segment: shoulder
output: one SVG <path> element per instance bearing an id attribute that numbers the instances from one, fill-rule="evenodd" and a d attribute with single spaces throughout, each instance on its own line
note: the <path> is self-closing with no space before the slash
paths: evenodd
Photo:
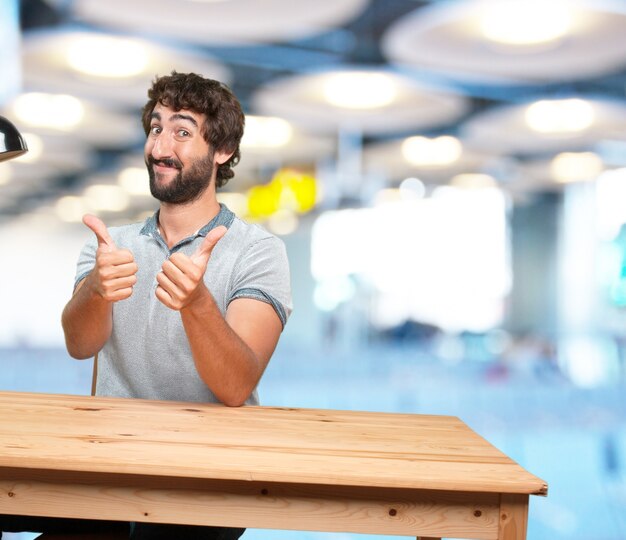
<path id="1" fill-rule="evenodd" d="M 238 244 L 244 249 L 249 248 L 257 244 L 280 247 L 284 249 L 284 243 L 281 239 L 274 235 L 258 224 L 249 223 L 239 217 L 235 216 L 229 228 L 230 241 Z"/>

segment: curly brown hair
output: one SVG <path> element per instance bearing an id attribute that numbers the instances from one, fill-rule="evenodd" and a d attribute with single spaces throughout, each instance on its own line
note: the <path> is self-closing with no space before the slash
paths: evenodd
<path id="1" fill-rule="evenodd" d="M 156 77 L 148 93 L 148 101 L 142 110 L 142 125 L 147 136 L 150 130 L 151 115 L 157 103 L 176 110 L 186 109 L 206 115 L 206 121 L 202 129 L 202 135 L 210 146 L 211 151 L 233 152 L 232 156 L 224 163 L 218 166 L 216 177 L 216 187 L 223 187 L 234 174 L 233 168 L 240 160 L 240 142 L 243 135 L 245 119 L 241 105 L 230 89 L 221 82 L 203 77 L 194 73 L 178 73 L 173 70 L 170 76 Z"/>

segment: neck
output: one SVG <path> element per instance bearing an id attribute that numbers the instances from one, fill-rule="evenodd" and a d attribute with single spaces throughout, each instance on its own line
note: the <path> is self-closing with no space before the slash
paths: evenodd
<path id="1" fill-rule="evenodd" d="M 177 204 L 161 203 L 159 215 L 159 227 L 161 236 L 165 241 L 169 248 L 171 248 L 183 239 L 192 235 L 205 225 L 219 213 L 220 207 L 213 192 L 212 196 L 207 196 L 203 195 L 199 199 L 188 204 Z"/>

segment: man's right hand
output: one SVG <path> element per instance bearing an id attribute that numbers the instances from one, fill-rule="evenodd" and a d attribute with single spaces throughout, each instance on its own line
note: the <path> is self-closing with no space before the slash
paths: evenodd
<path id="1" fill-rule="evenodd" d="M 110 235 L 105 224 L 95 216 L 87 214 L 83 218 L 83 223 L 95 233 L 98 243 L 96 254 L 96 264 L 93 270 L 89 275 L 87 279 L 94 291 L 104 299 L 110 302 L 116 302 L 130 297 L 132 293 L 132 287 L 136 282 L 137 267 L 132 252 L 127 249 L 118 249 Z"/>

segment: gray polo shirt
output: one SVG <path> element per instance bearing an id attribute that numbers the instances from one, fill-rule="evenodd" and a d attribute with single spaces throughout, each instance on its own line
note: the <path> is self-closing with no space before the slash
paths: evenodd
<path id="1" fill-rule="evenodd" d="M 256 299 L 271 304 L 284 326 L 292 308 L 288 260 L 283 242 L 260 227 L 249 224 L 238 218 L 222 204 L 219 214 L 194 235 L 181 241 L 170 250 L 157 230 L 157 213 L 142 223 L 110 228 L 109 231 L 117 247 L 129 249 L 133 254 L 138 267 L 137 282 L 130 297 L 113 304 L 113 332 L 98 356 L 97 395 L 152 399 L 206 402 L 219 402 L 197 373 L 179 312 L 166 307 L 155 296 L 156 276 L 165 260 L 172 254 L 179 251 L 187 255 L 193 254 L 209 231 L 222 224 L 229 229 L 213 250 L 204 278 L 205 283 L 223 315 L 232 300 L 243 297 Z M 83 248 L 77 266 L 76 285 L 94 268 L 97 243 L 94 236 Z M 256 389 L 245 403 L 258 404 Z"/>

